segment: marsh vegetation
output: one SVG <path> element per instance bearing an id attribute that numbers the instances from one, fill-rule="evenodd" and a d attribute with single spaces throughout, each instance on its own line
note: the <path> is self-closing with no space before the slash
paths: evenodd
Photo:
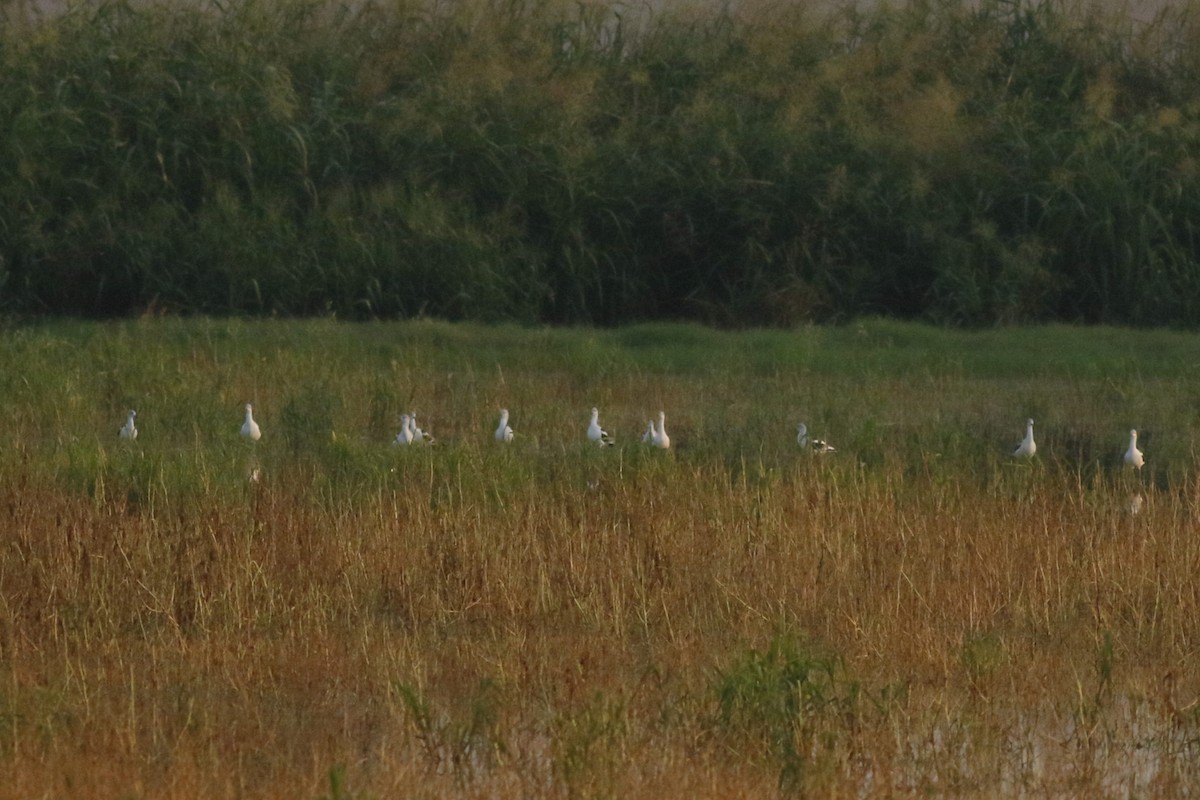
<path id="1" fill-rule="evenodd" d="M 151 309 L 209 313 L 338 314 L 344 318 L 409 317 L 600 324 L 682 318 L 724 325 L 780 325 L 881 314 L 965 324 L 1050 320 L 1181 326 L 1200 322 L 1200 259 L 1194 222 L 1200 215 L 1200 175 L 1195 156 L 1200 127 L 1200 31 L 1192 5 L 1173 3 L 1132 23 L 1129 7 L 1050 0 L 927 0 L 905 4 L 747 2 L 689 6 L 523 0 L 337 2 L 330 0 L 164 3 L 108 0 L 41 17 L 8 12 L 0 31 L 0 299 L 7 311 L 115 316 Z"/>
<path id="2" fill-rule="evenodd" d="M 660 797 L 968 795 L 1185 796 L 1200 787 L 1197 646 L 1200 635 L 1197 356 L 1192 336 L 1059 327 L 958 334 L 896 323 L 730 334 L 670 324 L 597 332 L 409 324 L 146 320 L 117 324 L 54 323 L 6 329 L 0 341 L 0 719 L 1 796 L 179 797 Z M 440 439 L 436 448 L 391 447 L 400 414 L 415 410 Z M 673 449 L 662 453 L 637 442 L 648 417 L 667 410 Z M 839 447 L 826 458 L 801 452 L 793 436 L 798 419 Z M 1010 459 L 1027 417 L 1037 418 L 1038 456 L 1030 463 Z M 1129 428 L 1138 427 L 1147 464 L 1137 476 L 1121 468 Z M 584 436 L 593 404 L 618 443 L 602 450 Z M 238 436 L 247 400 L 263 433 L 254 445 Z M 512 443 L 493 439 L 499 408 L 511 409 Z M 137 439 L 117 436 L 129 408 L 137 408 Z"/>

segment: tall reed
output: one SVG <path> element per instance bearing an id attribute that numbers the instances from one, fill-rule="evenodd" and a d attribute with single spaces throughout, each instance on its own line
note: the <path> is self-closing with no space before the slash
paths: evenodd
<path id="1" fill-rule="evenodd" d="M 966 324 L 1047 319 L 1186 325 L 1196 323 L 1200 296 L 1193 220 L 1197 213 L 1196 24 L 1189 5 L 1134 24 L 1124 9 L 1046 0 L 943 1 L 826 8 L 768 5 L 652 9 L 546 0 L 479 0 L 454 4 L 247 0 L 183 5 L 113 1 L 22 20 L 11 7 L 0 37 L 0 117 L 8 121 L 0 145 L 0 268 L 7 311 L 106 316 L 156 309 L 202 312 L 608 323 L 679 317 L 732 325 L 779 324 L 879 313 Z"/>

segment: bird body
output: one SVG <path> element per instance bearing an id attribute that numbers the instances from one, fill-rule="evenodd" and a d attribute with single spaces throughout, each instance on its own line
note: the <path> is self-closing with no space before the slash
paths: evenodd
<path id="1" fill-rule="evenodd" d="M 669 449 L 671 444 L 670 438 L 665 429 L 665 412 L 660 411 L 657 428 L 651 424 L 652 436 L 652 442 L 655 447 L 659 449 Z"/>
<path id="2" fill-rule="evenodd" d="M 494 434 L 496 441 L 502 443 L 508 443 L 512 441 L 514 433 L 508 423 L 509 419 L 509 413 L 508 409 L 501 409 L 499 424 Z"/>
<path id="3" fill-rule="evenodd" d="M 1028 419 L 1025 437 L 1012 453 L 1013 457 L 1024 458 L 1031 458 L 1035 455 L 1037 448 L 1034 438 L 1033 429 L 1034 423 L 1034 419 Z"/>
<path id="4" fill-rule="evenodd" d="M 135 425 L 136 410 L 130 410 L 126 421 L 124 425 L 119 431 L 119 436 L 121 439 L 132 440 L 136 439 L 138 435 L 138 431 Z"/>
<path id="5" fill-rule="evenodd" d="M 599 412 L 597 408 L 593 407 L 591 411 L 591 419 L 587 431 L 587 436 L 589 440 L 595 442 L 600 446 L 612 446 L 614 443 L 607 431 L 602 428 L 599 423 Z"/>
<path id="6" fill-rule="evenodd" d="M 399 446 L 412 444 L 414 440 L 411 417 L 407 414 L 401 415 L 401 429 L 394 440 L 393 445 Z"/>
<path id="7" fill-rule="evenodd" d="M 1137 437 L 1138 435 L 1136 430 L 1131 430 L 1129 444 L 1128 448 L 1124 455 L 1125 463 L 1139 470 L 1144 464 L 1144 455 L 1137 447 Z"/>
<path id="8" fill-rule="evenodd" d="M 823 454 L 834 452 L 837 449 L 822 439 L 808 437 L 808 430 L 805 422 L 800 422 L 797 428 L 797 442 L 800 447 L 810 450 L 814 453 Z"/>
<path id="9" fill-rule="evenodd" d="M 415 444 L 434 444 L 436 441 L 434 437 L 417 426 L 415 412 L 411 412 L 408 416 L 411 435 L 411 442 Z"/>
<path id="10" fill-rule="evenodd" d="M 654 420 L 649 420 L 647 428 L 641 438 L 641 443 L 653 443 L 656 433 Z"/>
<path id="11" fill-rule="evenodd" d="M 256 442 L 261 438 L 261 431 L 259 426 L 252 417 L 252 405 L 248 402 L 245 406 L 245 419 L 240 431 L 241 436 L 250 440 Z"/>

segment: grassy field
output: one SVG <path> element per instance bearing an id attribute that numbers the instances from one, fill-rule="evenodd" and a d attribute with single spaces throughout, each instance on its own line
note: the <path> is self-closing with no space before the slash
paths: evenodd
<path id="1" fill-rule="evenodd" d="M 0 653 L 0 797 L 526 797 L 997 796 L 1180 796 L 1200 790 L 1200 586 L 1199 351 L 1194 334 L 1055 327 L 959 333 L 888 322 L 733 335 L 673 324 L 606 330 L 546 330 L 423 324 L 170 320 L 7 327 L 0 338 Z M 391 448 L 400 413 L 414 410 L 440 441 L 434 448 Z M 649 451 L 636 441 L 648 418 L 665 409 L 673 451 Z M 829 457 L 805 456 L 792 439 L 800 419 L 839 448 Z M 619 443 L 607 451 L 587 446 L 582 432 L 593 404 Z M 1030 464 L 1008 459 L 1028 416 L 1036 419 L 1040 455 Z M 1139 476 L 1120 468 L 1129 428 L 1139 428 L 1148 464 Z M 243 403 L 253 401 L 264 437 L 254 446 L 237 437 Z M 509 407 L 518 437 L 506 448 L 491 438 L 500 406 Z M 128 408 L 138 409 L 139 439 L 116 438 Z"/>

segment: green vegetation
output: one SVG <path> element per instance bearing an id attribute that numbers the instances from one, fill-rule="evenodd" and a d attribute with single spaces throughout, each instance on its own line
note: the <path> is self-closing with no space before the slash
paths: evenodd
<path id="1" fill-rule="evenodd" d="M 663 323 L 601 331 L 378 322 L 141 319 L 116 323 L 54 322 L 0 330 L 0 680 L 0 797 L 68 796 L 87 786 L 88 797 L 658 797 L 975 795 L 1188 796 L 1200 789 L 1200 674 L 1195 669 L 1200 559 L 1200 351 L 1185 333 L 1056 327 L 957 333 L 888 320 L 805 330 L 724 332 Z M 415 411 L 440 440 L 433 448 L 393 448 L 399 414 Z M 636 441 L 648 417 L 665 409 L 673 450 L 657 452 Z M 830 457 L 801 452 L 792 438 L 799 420 L 840 448 Z M 1008 457 L 1030 415 L 1037 420 L 1038 456 L 1028 463 Z M 1119 463 L 1131 426 L 1139 430 L 1148 463 L 1137 475 Z M 583 433 L 593 404 L 618 445 L 591 447 Z M 256 445 L 238 437 L 244 402 L 252 401 L 264 435 Z M 508 447 L 492 439 L 499 407 L 510 408 L 516 436 Z M 116 436 L 129 408 L 138 409 L 136 441 Z"/>
<path id="2" fill-rule="evenodd" d="M 0 270 L 3 306 L 10 312 L 121 315 L 149 310 L 387 318 L 425 315 L 486 321 L 604 323 L 685 318 L 723 325 L 773 325 L 881 314 L 965 324 L 1041 320 L 1183 325 L 1200 323 L 1200 247 L 1192 220 L 1200 218 L 1200 28 L 1189 4 L 1132 25 L 1127 10 L 1046 0 L 919 0 L 900 7 L 739 2 L 736 10 L 678 9 L 550 0 L 389 1 L 277 0 L 163 4 L 113 0 L 38 19 L 9 10 L 0 34 Z"/>

